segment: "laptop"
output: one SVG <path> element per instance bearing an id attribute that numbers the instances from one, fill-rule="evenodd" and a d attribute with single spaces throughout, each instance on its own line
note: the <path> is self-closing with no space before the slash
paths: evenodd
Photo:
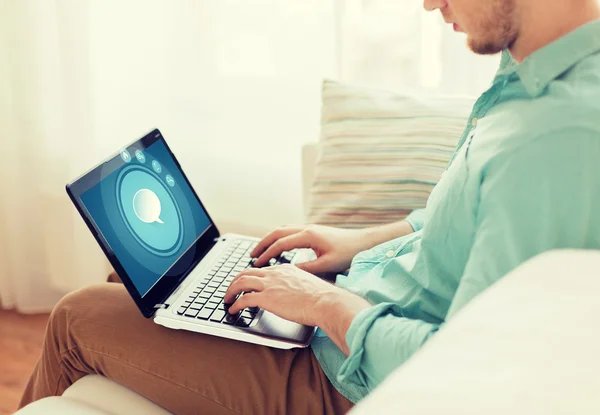
<path id="1" fill-rule="evenodd" d="M 180 329 L 283 349 L 307 347 L 315 332 L 315 328 L 288 321 L 259 308 L 246 309 L 236 315 L 230 315 L 222 299 L 233 277 L 253 264 L 250 254 L 258 242 L 257 238 L 235 234 L 221 235 L 183 171 L 160 131 L 156 129 L 108 158 L 65 187 L 69 196 L 143 315 L 160 325 L 174 329 Z M 298 250 L 284 253 L 270 261 L 271 265 L 302 262 L 314 258 L 314 251 Z"/>

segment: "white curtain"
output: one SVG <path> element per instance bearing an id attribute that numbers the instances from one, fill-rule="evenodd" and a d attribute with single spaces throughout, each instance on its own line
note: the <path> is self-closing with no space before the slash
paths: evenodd
<path id="1" fill-rule="evenodd" d="M 320 110 L 319 101 L 322 78 L 336 76 L 334 5 L 332 0 L 279 1 L 269 0 L 0 0 L 0 285 L 1 306 L 27 312 L 47 311 L 65 292 L 105 280 L 110 268 L 64 191 L 64 185 L 122 146 L 156 127 L 161 129 L 207 208 L 222 229 L 260 234 L 273 227 L 302 220 L 300 150 L 303 143 L 318 139 Z"/>
<path id="2" fill-rule="evenodd" d="M 76 219 L 64 192 L 64 185 L 86 162 L 94 158 L 82 155 L 91 148 L 92 110 L 90 95 L 90 73 L 87 26 L 87 8 L 84 2 L 19 1 L 0 2 L 0 131 L 1 140 L 0 161 L 0 298 L 3 307 L 15 307 L 27 313 L 48 310 L 63 293 L 99 280 L 108 268 L 91 238 Z"/>
<path id="3" fill-rule="evenodd" d="M 438 14 L 424 14 L 421 0 L 4 0 L 0 2 L 0 300 L 3 307 L 15 307 L 24 312 L 48 311 L 62 294 L 105 279 L 110 267 L 65 194 L 64 185 L 122 146 L 155 127 L 160 127 L 210 213 L 223 230 L 261 234 L 273 227 L 302 221 L 300 152 L 302 144 L 317 140 L 319 132 L 321 79 L 332 78 L 390 89 L 417 88 L 448 93 L 475 94 L 487 86 L 497 64 L 497 57 L 476 58 L 465 49 L 463 36 L 445 32 Z"/>

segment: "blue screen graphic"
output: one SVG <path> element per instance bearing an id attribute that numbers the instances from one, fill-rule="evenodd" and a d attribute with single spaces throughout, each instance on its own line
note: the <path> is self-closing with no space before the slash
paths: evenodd
<path id="1" fill-rule="evenodd" d="M 191 190 L 161 139 L 145 149 L 132 147 L 121 152 L 122 164 L 115 170 L 111 169 L 96 185 L 82 194 L 81 199 L 96 225 L 133 282 L 140 295 L 144 296 L 161 277 L 206 230 L 212 224 Z"/>

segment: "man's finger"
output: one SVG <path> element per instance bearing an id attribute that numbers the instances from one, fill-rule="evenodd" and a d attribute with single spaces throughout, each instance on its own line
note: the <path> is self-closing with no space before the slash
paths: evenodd
<path id="1" fill-rule="evenodd" d="M 224 297 L 223 302 L 227 304 L 231 304 L 235 299 L 237 295 L 243 292 L 257 291 L 258 292 L 264 290 L 264 281 L 262 278 L 254 276 L 241 276 L 235 283 L 231 283 Z"/>
<path id="2" fill-rule="evenodd" d="M 294 265 L 300 269 L 309 273 L 314 274 L 322 273 L 326 269 L 326 265 L 327 259 L 324 255 L 314 260 L 297 264 Z"/>
<path id="3" fill-rule="evenodd" d="M 228 312 L 231 314 L 236 314 L 242 310 L 249 307 L 261 307 L 262 309 L 261 302 L 262 297 L 260 292 L 252 292 L 251 293 L 247 293 L 238 299 L 235 303 L 230 306 Z"/>
<path id="4" fill-rule="evenodd" d="M 230 286 L 240 278 L 244 276 L 252 276 L 264 278 L 266 274 L 270 267 L 266 267 L 268 268 L 248 268 L 241 272 L 231 281 Z"/>
<path id="5" fill-rule="evenodd" d="M 260 241 L 250 254 L 251 257 L 255 258 L 262 254 L 265 250 L 278 240 L 282 238 L 302 231 L 304 229 L 301 227 L 288 227 L 284 228 L 280 228 L 270 233 Z"/>
<path id="6" fill-rule="evenodd" d="M 274 243 L 261 255 L 257 259 L 254 264 L 256 267 L 260 267 L 268 263 L 269 260 L 279 255 L 283 252 L 298 248 L 310 248 L 310 239 L 306 232 L 300 232 L 289 236 L 281 238 Z"/>

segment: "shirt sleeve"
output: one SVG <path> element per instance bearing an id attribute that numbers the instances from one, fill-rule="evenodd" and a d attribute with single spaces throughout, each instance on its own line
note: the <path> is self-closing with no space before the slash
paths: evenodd
<path id="1" fill-rule="evenodd" d="M 422 229 L 424 225 L 425 215 L 425 208 L 421 208 L 423 209 L 417 209 L 413 211 L 406 217 L 405 221 L 409 223 L 415 232 L 416 232 Z"/>
<path id="2" fill-rule="evenodd" d="M 429 323 L 419 320 L 414 320 L 403 317 L 401 309 L 398 305 L 391 303 L 382 303 L 360 312 L 354 319 L 346 335 L 346 341 L 350 352 L 349 356 L 341 367 L 337 377 L 340 383 L 349 382 L 372 390 L 396 368 L 406 361 L 414 353 L 439 329 L 439 325 Z"/>
<path id="3" fill-rule="evenodd" d="M 523 145 L 516 151 L 500 155 L 491 161 L 482 173 L 480 189 L 480 204 L 476 214 L 476 234 L 465 269 L 447 316 L 448 319 L 476 296 L 525 261 L 548 250 L 572 248 L 581 249 L 600 246 L 600 223 L 596 216 L 600 205 L 600 189 L 597 182 L 600 177 L 600 140 L 597 132 L 572 128 L 559 131 L 533 140 Z"/>

